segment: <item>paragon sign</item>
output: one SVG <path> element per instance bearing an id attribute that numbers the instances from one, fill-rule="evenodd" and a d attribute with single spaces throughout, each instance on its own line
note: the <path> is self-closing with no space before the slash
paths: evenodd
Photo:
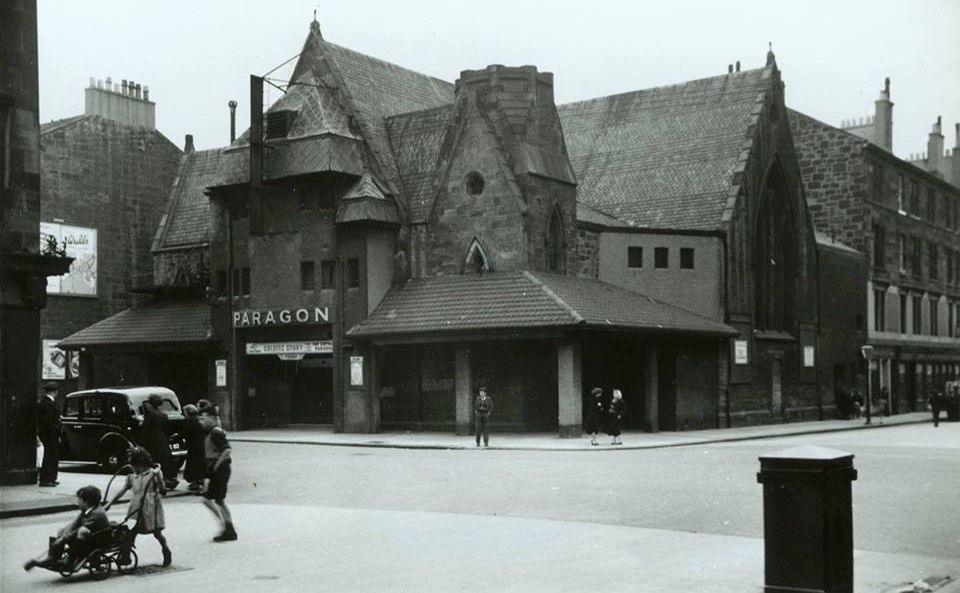
<path id="1" fill-rule="evenodd" d="M 329 312 L 327 307 L 315 307 L 311 308 L 283 309 L 246 309 L 233 311 L 233 326 L 236 328 L 299 325 L 329 323 Z"/>

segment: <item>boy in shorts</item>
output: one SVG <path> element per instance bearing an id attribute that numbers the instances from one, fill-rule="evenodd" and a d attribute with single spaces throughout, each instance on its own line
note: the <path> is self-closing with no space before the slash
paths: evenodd
<path id="1" fill-rule="evenodd" d="M 204 455 L 206 467 L 207 486 L 203 493 L 203 502 L 215 515 L 222 524 L 222 532 L 212 539 L 216 542 L 236 541 L 238 537 L 234 527 L 231 514 L 224 501 L 231 472 L 231 448 L 224 431 L 218 425 L 217 418 L 211 413 L 200 412 L 200 423 L 206 434 L 204 441 Z"/>

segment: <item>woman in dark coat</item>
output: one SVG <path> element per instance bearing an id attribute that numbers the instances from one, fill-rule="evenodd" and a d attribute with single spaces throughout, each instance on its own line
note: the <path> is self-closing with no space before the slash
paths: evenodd
<path id="1" fill-rule="evenodd" d="M 205 433 L 199 419 L 199 411 L 196 406 L 189 404 L 183 408 L 186 417 L 183 426 L 183 434 L 186 440 L 187 452 L 187 457 L 184 469 L 184 478 L 189 484 L 188 489 L 193 492 L 199 492 L 202 487 L 202 481 L 205 476 L 204 443 Z"/>
<path id="2" fill-rule="evenodd" d="M 594 387 L 590 393 L 591 397 L 588 406 L 585 427 L 586 432 L 591 435 L 591 445 L 598 445 L 597 437 L 600 430 L 605 409 L 602 389 L 598 387 Z"/>
<path id="3" fill-rule="evenodd" d="M 175 488 L 178 482 L 176 475 L 176 468 L 172 462 L 172 457 L 169 446 L 169 439 L 166 432 L 167 416 L 160 408 L 164 402 L 160 394 L 151 394 L 143 406 L 143 422 L 141 436 L 142 444 L 162 470 L 167 489 L 171 490 Z"/>
<path id="4" fill-rule="evenodd" d="M 622 417 L 625 411 L 625 405 L 623 401 L 622 394 L 619 389 L 613 389 L 611 400 L 607 408 L 607 433 L 613 437 L 612 445 L 621 445 L 622 441 L 620 440 Z"/>

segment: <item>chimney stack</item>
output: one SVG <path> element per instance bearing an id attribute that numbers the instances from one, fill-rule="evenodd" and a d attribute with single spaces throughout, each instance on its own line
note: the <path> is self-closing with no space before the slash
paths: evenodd
<path id="1" fill-rule="evenodd" d="M 235 141 L 236 137 L 236 112 L 237 102 L 234 100 L 230 100 L 228 103 L 230 114 L 230 142 L 231 144 Z"/>
<path id="2" fill-rule="evenodd" d="M 733 64 L 728 64 L 728 74 L 733 73 L 734 69 Z"/>
<path id="3" fill-rule="evenodd" d="M 741 64 L 739 60 L 737 60 L 735 64 L 735 70 L 736 72 L 740 72 L 741 70 Z"/>
<path id="4" fill-rule="evenodd" d="M 143 100 L 145 101 L 149 101 L 149 87 L 145 85 L 143 87 Z"/>
<path id="5" fill-rule="evenodd" d="M 955 123 L 955 143 L 951 158 L 950 175 L 950 182 L 954 185 L 960 187 L 960 123 Z"/>
<path id="6" fill-rule="evenodd" d="M 941 132 L 942 118 L 938 116 L 937 121 L 933 124 L 931 132 L 928 137 L 927 154 L 928 152 L 927 170 L 932 173 L 939 176 L 943 176 L 941 169 L 943 157 L 944 137 Z"/>
<path id="7" fill-rule="evenodd" d="M 151 130 L 155 129 L 155 105 L 149 101 L 148 90 L 132 80 L 122 79 L 120 83 L 114 83 L 112 77 L 107 77 L 104 81 L 91 79 L 91 84 L 85 91 L 85 115 L 94 115 L 126 125 L 146 128 Z"/>
<path id="8" fill-rule="evenodd" d="M 892 109 L 894 104 L 890 100 L 890 80 L 888 76 L 885 80 L 884 88 L 875 104 L 875 143 L 882 148 L 892 153 Z"/>
<path id="9" fill-rule="evenodd" d="M 194 141 L 192 134 L 185 134 L 185 142 L 183 152 L 189 154 L 195 152 Z"/>

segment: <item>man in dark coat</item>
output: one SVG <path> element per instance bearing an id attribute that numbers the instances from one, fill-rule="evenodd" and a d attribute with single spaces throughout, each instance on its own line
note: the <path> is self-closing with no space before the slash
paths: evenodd
<path id="1" fill-rule="evenodd" d="M 480 387 L 479 394 L 475 400 L 474 407 L 476 426 L 476 446 L 480 447 L 481 435 L 486 448 L 489 442 L 489 419 L 493 409 L 493 400 L 487 393 L 485 387 Z"/>
<path id="2" fill-rule="evenodd" d="M 175 489 L 178 483 L 177 476 L 177 469 L 173 462 L 169 446 L 169 438 L 166 433 L 167 415 L 160 409 L 163 404 L 163 399 L 161 395 L 154 393 L 149 396 L 143 408 L 142 443 L 156 463 L 160 466 L 168 490 Z"/>
<path id="3" fill-rule="evenodd" d="M 38 436 L 44 448 L 44 454 L 39 473 L 39 485 L 43 487 L 53 487 L 58 485 L 58 472 L 61 426 L 60 413 L 55 401 L 58 388 L 58 384 L 54 382 L 49 382 L 43 385 L 44 394 L 40 400 L 38 410 Z"/>
<path id="4" fill-rule="evenodd" d="M 933 392 L 929 399 L 930 408 L 933 416 L 934 426 L 939 427 L 939 418 L 941 410 L 945 410 L 946 400 L 940 392 Z"/>

